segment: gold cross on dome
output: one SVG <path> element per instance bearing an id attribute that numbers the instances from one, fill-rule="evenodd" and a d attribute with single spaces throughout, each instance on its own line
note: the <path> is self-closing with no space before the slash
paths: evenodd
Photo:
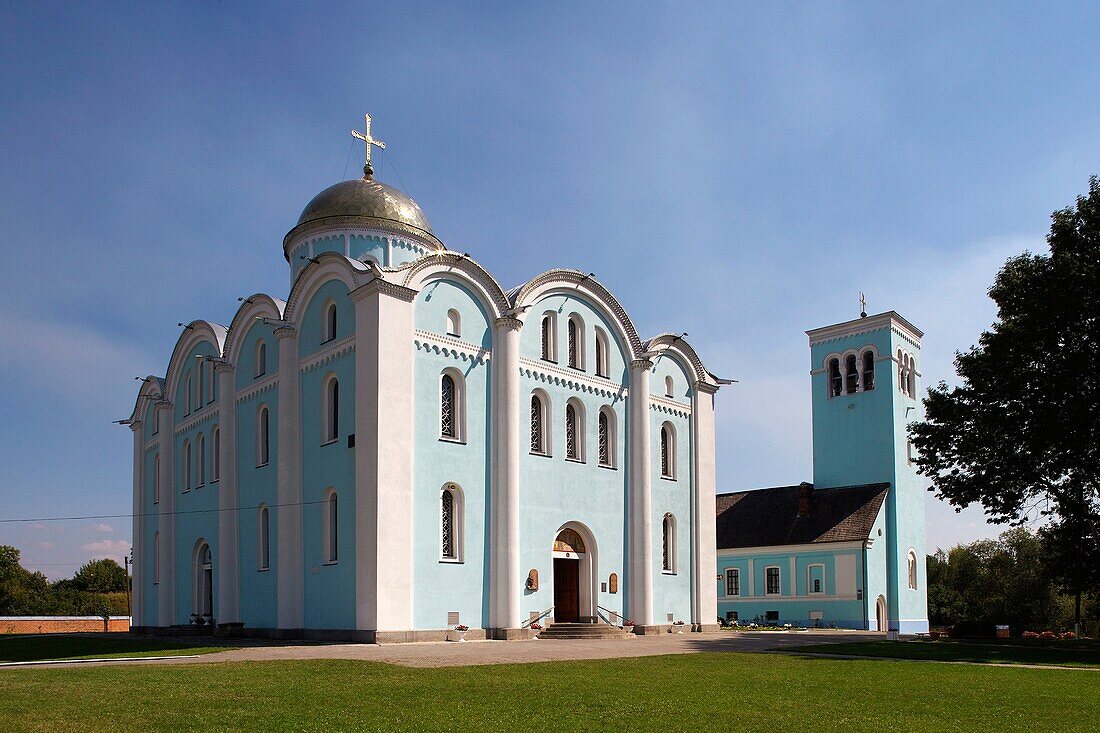
<path id="1" fill-rule="evenodd" d="M 859 295 L 860 305 L 860 309 L 861 317 L 866 317 L 866 301 L 865 294 L 861 291 Z"/>
<path id="2" fill-rule="evenodd" d="M 373 170 L 371 160 L 372 146 L 376 146 L 380 149 L 385 149 L 385 143 L 380 140 L 374 139 L 371 134 L 371 116 L 365 113 L 365 132 L 361 134 L 358 130 L 352 129 L 350 135 L 365 142 L 365 160 L 364 173 L 368 178 L 373 174 Z"/>

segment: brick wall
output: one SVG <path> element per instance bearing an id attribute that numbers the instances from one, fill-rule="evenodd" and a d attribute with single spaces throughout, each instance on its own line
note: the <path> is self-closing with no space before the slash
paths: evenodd
<path id="1" fill-rule="evenodd" d="M 68 633 L 79 632 L 127 632 L 130 628 L 130 617 L 112 616 L 106 626 L 102 617 L 91 616 L 83 617 L 64 616 L 52 617 L 39 616 L 41 617 L 0 617 L 0 634 Z"/>

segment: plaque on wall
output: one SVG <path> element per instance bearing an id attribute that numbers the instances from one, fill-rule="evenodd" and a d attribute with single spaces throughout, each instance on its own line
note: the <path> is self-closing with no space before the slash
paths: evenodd
<path id="1" fill-rule="evenodd" d="M 618 577 L 616 573 L 611 573 L 610 575 L 608 584 L 610 593 L 615 595 L 618 591 Z"/>

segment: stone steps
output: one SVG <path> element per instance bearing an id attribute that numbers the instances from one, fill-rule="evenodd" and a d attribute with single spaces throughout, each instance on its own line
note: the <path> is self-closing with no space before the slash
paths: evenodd
<path id="1" fill-rule="evenodd" d="M 622 639 L 630 636 L 619 628 L 600 623 L 568 622 L 555 622 L 537 635 L 541 639 L 588 639 L 592 640 L 611 639 Z"/>

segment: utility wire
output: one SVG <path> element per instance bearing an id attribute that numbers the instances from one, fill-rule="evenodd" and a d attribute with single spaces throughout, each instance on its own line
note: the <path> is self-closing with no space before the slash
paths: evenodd
<path id="1" fill-rule="evenodd" d="M 263 507 L 274 508 L 296 506 L 304 506 L 324 503 L 328 500 L 322 500 L 276 504 L 268 504 L 245 507 L 227 508 L 162 512 L 151 512 L 139 514 L 114 514 L 33 518 L 14 518 L 0 519 L 0 523 L 18 523 L 64 521 L 75 521 L 99 519 L 112 519 L 142 517 L 177 516 L 181 515 L 202 514 L 250 510 Z"/>

